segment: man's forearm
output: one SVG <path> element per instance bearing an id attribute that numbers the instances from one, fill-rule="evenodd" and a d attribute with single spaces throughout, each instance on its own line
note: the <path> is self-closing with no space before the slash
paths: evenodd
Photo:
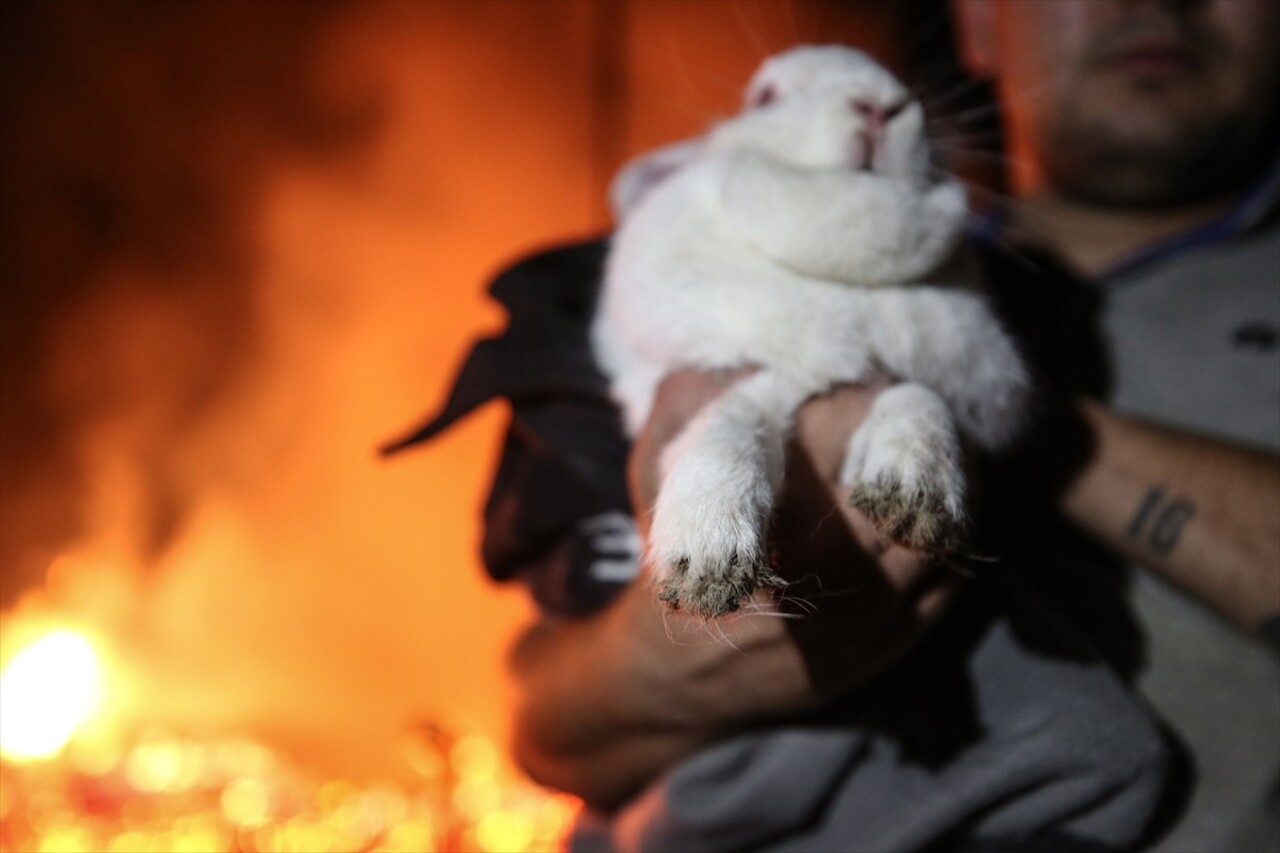
<path id="1" fill-rule="evenodd" d="M 549 750 L 535 716 L 518 713 L 513 745 L 516 760 L 530 777 L 541 784 L 579 796 L 592 810 L 608 813 L 630 800 L 665 770 L 691 754 L 708 742 L 708 738 L 695 730 L 651 731 L 618 730 L 610 740 L 577 745 L 574 751 Z"/>
<path id="2" fill-rule="evenodd" d="M 1260 451 L 1233 446 L 1124 417 L 1088 401 L 1080 409 L 1093 439 L 1092 458 L 1061 496 L 1066 515 L 1113 548 L 1142 563 L 1210 605 L 1249 632 L 1280 614 L 1280 458 Z"/>
<path id="3" fill-rule="evenodd" d="M 666 611 L 647 584 L 637 582 L 601 613 L 581 620 L 545 620 L 524 634 L 510 660 L 522 697 L 515 714 L 514 747 L 518 762 L 537 781 L 578 795 L 595 808 L 608 810 L 630 798 L 663 771 L 741 723 L 817 704 L 799 647 L 791 639 L 783 620 L 762 616 L 740 618 L 716 624 Z"/>
<path id="4" fill-rule="evenodd" d="M 637 584 L 601 614 L 581 620 L 543 621 L 526 633 L 512 654 L 511 665 L 524 697 L 515 715 L 514 748 L 518 762 L 536 781 L 578 795 L 594 808 L 608 811 L 630 798 L 665 769 L 713 738 L 719 714 L 713 705 L 731 705 L 731 697 L 711 695 L 727 689 L 713 671 L 732 648 L 721 645 L 675 646 L 676 638 L 668 639 L 660 606 L 645 585 Z M 683 620 L 673 615 L 670 621 L 684 627 Z"/>

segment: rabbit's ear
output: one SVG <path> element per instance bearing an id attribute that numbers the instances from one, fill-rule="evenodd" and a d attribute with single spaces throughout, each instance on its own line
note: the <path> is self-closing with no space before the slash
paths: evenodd
<path id="1" fill-rule="evenodd" d="M 621 222 L 641 199 L 657 184 L 698 156 L 706 144 L 703 138 L 698 138 L 668 145 L 626 163 L 610 183 L 609 197 L 615 220 Z"/>

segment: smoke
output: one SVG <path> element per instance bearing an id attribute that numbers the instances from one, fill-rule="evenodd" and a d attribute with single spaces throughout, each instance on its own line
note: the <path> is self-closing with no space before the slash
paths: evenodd
<path id="1" fill-rule="evenodd" d="M 0 471 L 5 511 L 0 522 L 0 556 L 5 601 L 41 574 L 51 554 L 86 529 L 91 475 L 82 440 L 89 431 L 129 458 L 152 506 L 138 515 L 137 546 L 145 558 L 160 552 L 195 497 L 175 471 L 173 455 L 205 412 L 242 377 L 261 341 L 250 301 L 258 248 L 245 211 L 256 203 L 281 155 L 320 162 L 347 159 L 369 145 L 378 124 L 374 100 L 342 103 L 316 85 L 317 46 L 340 19 L 341 7 L 281 4 L 109 4 L 105 3 L 6 4 L 3 53 L 3 235 L 0 239 L 5 309 L 0 317 L 0 368 L 5 404 L 0 415 Z"/>

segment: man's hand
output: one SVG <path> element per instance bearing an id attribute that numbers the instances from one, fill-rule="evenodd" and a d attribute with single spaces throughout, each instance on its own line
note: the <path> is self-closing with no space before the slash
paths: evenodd
<path id="1" fill-rule="evenodd" d="M 803 406 L 789 452 L 787 478 L 772 532 L 778 554 L 778 571 L 790 586 L 780 595 L 760 594 L 734 616 L 708 621 L 666 610 L 643 577 L 602 613 L 580 620 L 539 622 L 523 636 L 513 654 L 512 667 L 522 695 L 516 718 L 515 744 L 518 759 L 536 780 L 580 795 L 593 807 L 607 811 L 625 802 L 661 772 L 706 743 L 754 720 L 810 709 L 866 681 L 902 655 L 941 612 L 960 576 L 923 555 L 883 539 L 866 520 L 848 507 L 848 492 L 837 485 L 837 474 L 849 439 L 881 386 L 842 389 Z M 658 489 L 657 461 L 662 448 L 696 412 L 742 375 L 687 372 L 670 376 L 660 388 L 649 422 L 633 448 L 629 475 L 642 532 Z"/>

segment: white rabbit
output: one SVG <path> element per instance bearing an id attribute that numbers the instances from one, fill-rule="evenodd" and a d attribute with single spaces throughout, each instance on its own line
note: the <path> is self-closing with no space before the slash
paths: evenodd
<path id="1" fill-rule="evenodd" d="M 1028 373 L 1013 344 L 973 285 L 921 282 L 955 255 L 966 213 L 965 193 L 956 180 L 934 178 L 921 107 L 895 78 L 862 52 L 836 46 L 802 46 L 766 60 L 747 88 L 745 108 L 698 139 L 664 148 L 623 169 L 611 189 L 619 224 L 607 260 L 604 287 L 592 331 L 592 344 L 633 435 L 646 420 L 657 383 L 672 369 L 759 366 L 702 411 L 667 448 L 645 556 L 668 602 L 708 617 L 732 610 L 755 589 L 781 583 L 767 565 L 764 538 L 784 472 L 784 448 L 797 408 L 809 397 L 882 371 L 900 381 L 877 396 L 867 418 L 851 438 L 840 477 L 856 506 L 889 536 L 915 547 L 945 554 L 959 545 L 966 529 L 966 483 L 961 462 L 960 433 L 991 451 L 1007 444 L 1020 427 L 1030 388 Z"/>

